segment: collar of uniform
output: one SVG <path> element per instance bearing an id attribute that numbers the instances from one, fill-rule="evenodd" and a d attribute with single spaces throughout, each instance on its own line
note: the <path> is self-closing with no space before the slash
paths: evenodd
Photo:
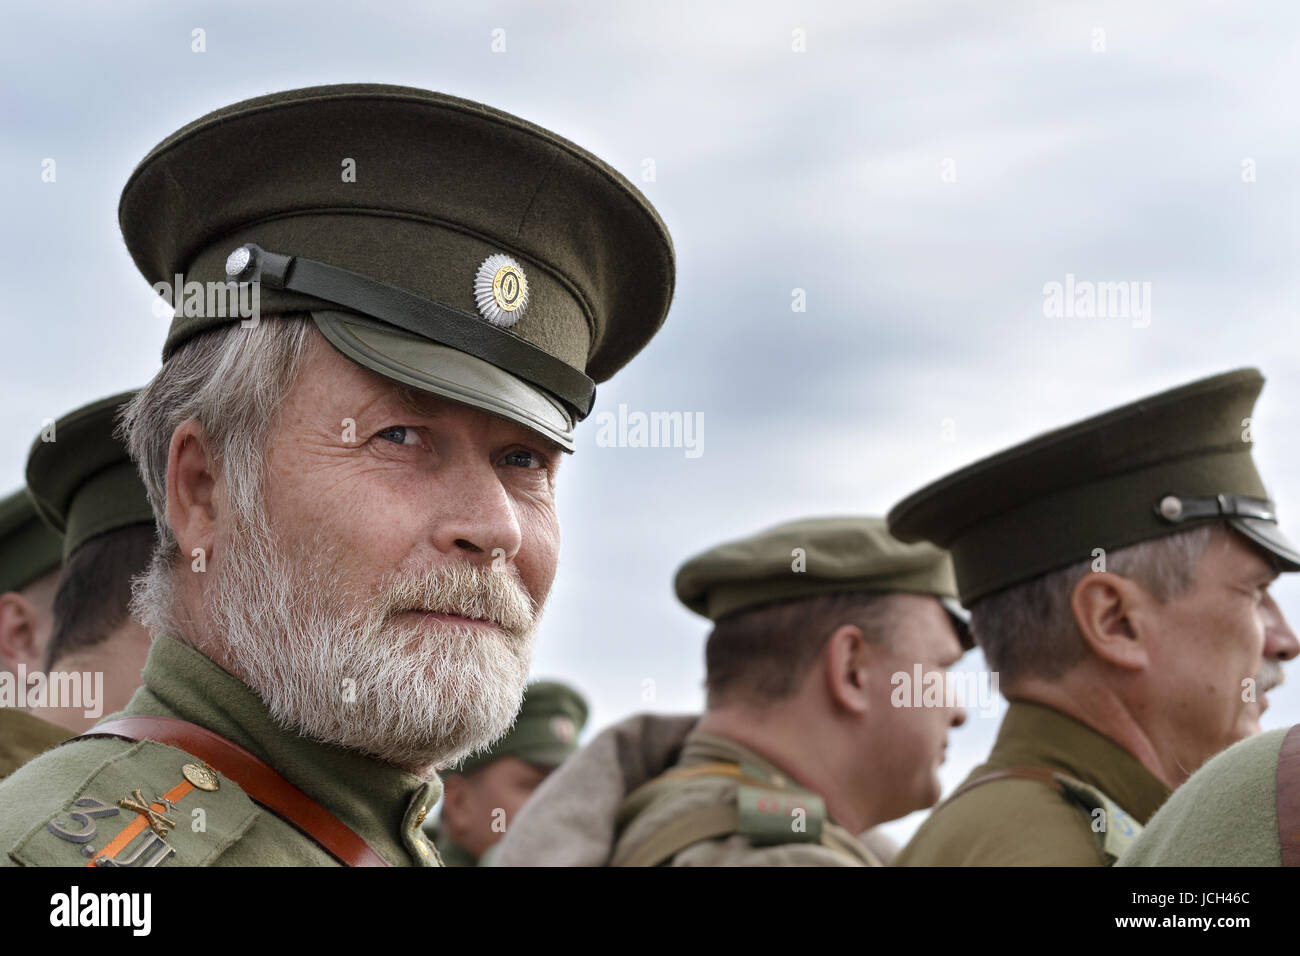
<path id="1" fill-rule="evenodd" d="M 1098 788 L 1144 825 L 1172 792 L 1129 752 L 1109 738 L 1076 719 L 1048 706 L 1024 700 L 1011 700 L 992 751 L 984 769 L 989 770 L 1026 765 L 1047 766 Z"/>
<path id="2" fill-rule="evenodd" d="M 308 739 L 276 724 L 264 702 L 251 689 L 200 652 L 171 637 L 160 635 L 154 639 L 143 673 L 144 691 L 134 696 L 124 712 L 174 716 L 202 726 L 249 750 L 349 826 L 392 865 L 432 865 L 434 857 L 419 828 L 441 794 L 442 786 L 436 775 L 428 781 L 387 763 L 350 750 Z"/>
<path id="3" fill-rule="evenodd" d="M 777 787 L 810 790 L 790 775 L 748 748 L 731 739 L 701 731 L 697 729 L 690 732 L 685 739 L 678 765 L 684 767 L 719 762 L 738 763 L 747 775 L 770 782 Z"/>
<path id="4" fill-rule="evenodd" d="M 61 726 L 12 707 L 0 707 L 0 779 L 18 769 L 21 765 L 72 736 L 68 730 Z"/>

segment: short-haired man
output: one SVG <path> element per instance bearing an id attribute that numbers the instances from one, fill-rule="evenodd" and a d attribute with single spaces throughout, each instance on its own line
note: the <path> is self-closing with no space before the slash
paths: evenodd
<path id="1" fill-rule="evenodd" d="M 0 500 L 0 779 L 4 779 L 29 760 L 66 739 L 69 734 L 65 728 L 30 712 L 26 704 L 26 676 L 42 670 L 53 624 L 53 605 L 61 561 L 61 538 L 42 522 L 25 487 Z"/>
<path id="2" fill-rule="evenodd" d="M 140 163 L 124 190 L 118 214 L 129 251 L 151 284 L 171 291 L 176 309 L 159 372 L 126 411 L 129 442 L 158 520 L 160 540 L 135 602 L 153 641 L 141 690 L 120 717 L 32 762 L 0 786 L 0 853 L 20 865 L 437 865 L 421 827 L 442 788 L 434 770 L 491 743 L 510 727 L 526 686 L 533 635 L 558 564 L 555 473 L 596 388 L 645 346 L 665 320 L 674 274 L 672 246 L 657 213 L 626 179 L 578 146 L 506 113 L 430 91 L 383 85 L 343 85 L 271 94 L 218 110 L 168 137 Z M 204 810 L 204 830 L 176 823 Z"/>
<path id="3" fill-rule="evenodd" d="M 527 687 L 517 720 L 507 734 L 484 751 L 470 756 L 453 769 L 440 773 L 445 787 L 438 822 L 426 821 L 425 828 L 445 866 L 474 866 L 489 863 L 492 852 L 537 787 L 578 748 L 577 740 L 589 713 L 586 701 L 575 689 L 557 681 L 537 681 Z"/>
<path id="4" fill-rule="evenodd" d="M 1266 692 L 1281 681 L 1281 662 L 1295 656 L 1300 645 L 1267 589 L 1280 571 L 1300 569 L 1300 555 L 1278 529 L 1275 511 L 1251 458 L 1250 416 L 1264 378 L 1251 368 L 1192 382 L 1045 435 L 969 466 L 915 493 L 890 511 L 890 528 L 905 540 L 929 540 L 952 551 L 962 601 L 970 608 L 972 631 L 1010 704 L 990 757 L 925 821 L 895 862 L 904 865 L 1109 865 L 1118 857 L 1173 790 L 1215 753 L 1258 730 Z"/>
<path id="5" fill-rule="evenodd" d="M 944 694 L 935 707 L 898 706 L 899 676 L 931 682 L 962 656 L 964 627 L 946 554 L 927 545 L 905 545 L 889 537 L 880 518 L 825 518 L 791 522 L 708 550 L 685 563 L 676 576 L 677 595 L 687 607 L 715 622 L 706 647 L 707 709 L 698 721 L 640 716 L 606 731 L 543 785 L 499 847 L 497 865 L 607 862 L 613 865 L 877 865 L 881 862 L 857 836 L 877 825 L 935 803 L 948 730 L 964 722 L 964 711 Z"/>
<path id="6" fill-rule="evenodd" d="M 123 709 L 138 687 L 152 639 L 130 610 L 132 579 L 148 568 L 155 540 L 154 516 L 139 474 L 115 430 L 120 413 L 135 391 L 107 397 L 69 413 L 54 423 L 53 440 L 36 439 L 27 462 L 28 490 L 44 520 L 62 537 L 63 566 L 53 603 L 53 628 L 43 661 L 48 699 L 36 713 L 77 733 L 88 730 L 100 717 Z M 79 689 L 78 700 L 59 700 L 58 688 Z"/>

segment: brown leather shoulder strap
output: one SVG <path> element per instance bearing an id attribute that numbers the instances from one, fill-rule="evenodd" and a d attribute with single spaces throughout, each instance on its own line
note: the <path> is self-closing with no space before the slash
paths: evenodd
<path id="1" fill-rule="evenodd" d="M 965 783 L 950 795 L 944 802 L 945 804 L 976 787 L 999 779 L 1016 778 L 1034 780 L 1052 787 L 1061 793 L 1065 792 L 1063 785 L 1053 776 L 1054 772 L 1048 768 L 1039 766 L 1019 766 L 990 772 Z"/>
<path id="2" fill-rule="evenodd" d="M 1300 866 L 1300 724 L 1292 727 L 1284 737 L 1278 756 L 1276 776 L 1276 803 L 1282 866 Z"/>
<path id="3" fill-rule="evenodd" d="M 72 740 L 106 737 L 153 741 L 177 748 L 203 760 L 211 767 L 237 783 L 251 799 L 295 826 L 346 866 L 389 866 L 387 862 L 357 834 L 322 806 L 286 780 L 266 763 L 242 747 L 196 724 L 170 717 L 135 715 L 101 724 Z"/>

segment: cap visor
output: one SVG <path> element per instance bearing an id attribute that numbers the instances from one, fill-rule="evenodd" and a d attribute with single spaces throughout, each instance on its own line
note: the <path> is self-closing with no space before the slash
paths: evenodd
<path id="1" fill-rule="evenodd" d="M 553 769 L 557 767 L 576 752 L 577 746 L 558 745 L 550 748 L 531 748 L 525 753 L 518 753 L 514 755 L 529 764 L 546 769 Z"/>
<path id="2" fill-rule="evenodd" d="M 951 618 L 958 635 L 963 650 L 971 650 L 974 646 L 973 636 L 969 626 L 970 614 L 956 599 L 949 597 L 939 597 L 940 602 Z"/>
<path id="3" fill-rule="evenodd" d="M 554 442 L 570 453 L 574 450 L 574 419 L 555 399 L 507 371 L 472 355 L 410 334 L 358 314 L 314 309 L 311 314 L 318 328 L 335 349 L 357 363 L 395 381 L 516 422 Z"/>
<path id="4" fill-rule="evenodd" d="M 1275 522 L 1250 517 L 1234 517 L 1228 519 L 1230 525 L 1246 537 L 1278 558 L 1285 571 L 1300 571 L 1300 553 Z"/>

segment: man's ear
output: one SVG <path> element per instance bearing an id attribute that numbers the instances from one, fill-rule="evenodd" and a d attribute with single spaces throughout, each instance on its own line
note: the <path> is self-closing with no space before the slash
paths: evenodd
<path id="1" fill-rule="evenodd" d="M 468 796 L 468 789 L 461 775 L 457 774 L 452 774 L 443 778 L 443 804 L 440 812 L 442 818 L 446 823 L 454 825 L 459 823 L 463 817 L 463 809 Z"/>
<path id="2" fill-rule="evenodd" d="M 195 548 L 202 548 L 207 558 L 212 558 L 216 512 L 215 492 L 217 471 L 204 429 L 197 419 L 190 419 L 176 428 L 170 441 L 166 481 L 167 503 L 167 520 L 178 543 L 181 554 L 188 558 Z"/>
<path id="3" fill-rule="evenodd" d="M 16 672 L 19 664 L 24 664 L 29 672 L 41 668 L 42 650 L 39 639 L 41 626 L 40 615 L 36 607 L 23 594 L 16 592 L 0 593 L 0 668 Z"/>
<path id="4" fill-rule="evenodd" d="M 836 628 L 826 642 L 821 657 L 828 692 L 834 704 L 856 714 L 865 713 L 869 708 L 869 696 L 870 690 L 868 675 L 869 656 L 867 642 L 861 629 L 854 625 L 845 624 Z"/>
<path id="5" fill-rule="evenodd" d="M 1143 639 L 1147 634 L 1149 617 L 1147 612 L 1155 599 L 1135 581 L 1110 572 L 1090 570 L 1076 582 L 1071 595 L 1071 610 L 1079 631 L 1092 653 L 1106 663 L 1126 669 L 1141 669 L 1149 663 L 1148 648 Z"/>

